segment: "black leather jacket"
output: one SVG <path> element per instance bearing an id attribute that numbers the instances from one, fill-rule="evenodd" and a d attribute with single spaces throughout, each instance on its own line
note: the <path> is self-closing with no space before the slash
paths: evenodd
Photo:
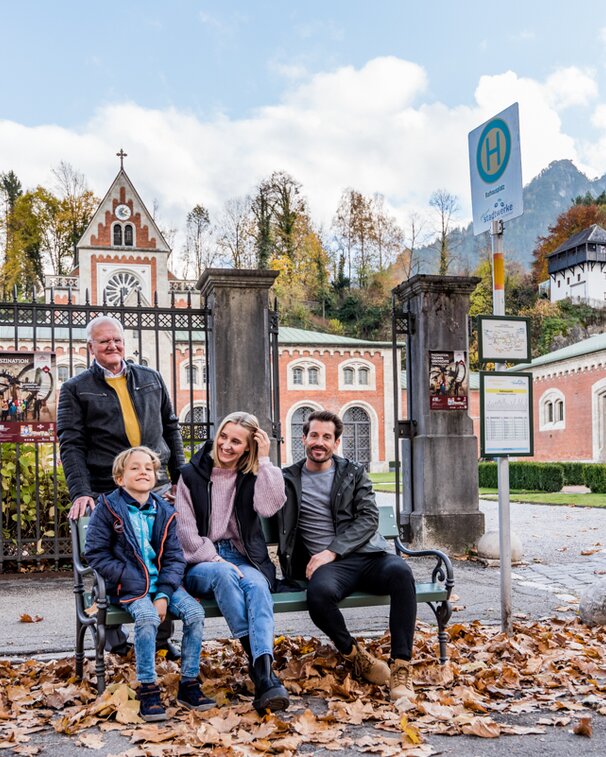
<path id="1" fill-rule="evenodd" d="M 327 548 L 337 554 L 337 559 L 353 553 L 392 552 L 389 546 L 378 530 L 379 514 L 371 482 L 362 465 L 334 455 L 336 468 L 331 495 L 331 504 L 336 536 Z M 279 556 L 284 577 L 291 579 L 305 578 L 305 569 L 309 556 L 301 540 L 297 538 L 297 529 L 301 499 L 301 473 L 305 459 L 283 470 L 287 497 L 286 504 L 277 514 L 279 529 Z"/>
<path id="2" fill-rule="evenodd" d="M 71 499 L 111 491 L 116 488 L 111 475 L 114 456 L 131 446 L 127 438 L 118 396 L 104 379 L 104 370 L 94 361 L 89 369 L 65 382 L 61 388 L 57 417 L 57 433 L 60 444 L 60 455 Z M 126 363 L 127 385 L 139 423 L 141 432 L 141 444 L 150 447 L 160 456 L 162 466 L 158 478 L 158 484 L 167 482 L 166 465 L 169 470 L 172 483 L 177 483 L 180 468 L 185 462 L 182 439 L 177 418 L 174 413 L 167 389 L 159 373 L 147 367 Z"/>

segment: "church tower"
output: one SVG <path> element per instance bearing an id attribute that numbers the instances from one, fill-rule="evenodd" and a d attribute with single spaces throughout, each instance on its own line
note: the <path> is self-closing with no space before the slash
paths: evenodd
<path id="1" fill-rule="evenodd" d="M 83 301 L 84 290 L 88 289 L 91 305 L 102 304 L 104 296 L 108 305 L 134 304 L 139 291 L 142 303 L 153 303 L 154 293 L 158 293 L 158 304 L 165 307 L 169 305 L 167 260 L 171 250 L 154 220 L 124 169 L 125 151 L 119 150 L 120 170 L 91 220 L 78 245 L 78 252 L 80 301 Z"/>

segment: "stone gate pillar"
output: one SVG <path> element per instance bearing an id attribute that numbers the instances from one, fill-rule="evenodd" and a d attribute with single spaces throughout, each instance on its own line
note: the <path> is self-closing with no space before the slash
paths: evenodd
<path id="1" fill-rule="evenodd" d="M 411 442 L 412 476 L 405 470 L 403 478 L 411 483 L 410 512 L 404 515 L 409 518 L 410 530 L 414 545 L 446 547 L 457 552 L 474 545 L 484 531 L 484 515 L 479 511 L 478 488 L 478 449 L 471 419 L 466 409 L 435 409 L 441 402 L 434 399 L 440 390 L 430 386 L 430 371 L 440 360 L 438 353 L 465 352 L 468 360 L 468 326 L 469 296 L 479 281 L 477 277 L 418 275 L 394 288 L 394 294 L 399 304 L 412 315 L 414 333 L 408 333 L 406 358 L 407 390 L 410 394 L 410 419 L 416 421 L 416 433 Z M 440 372 L 434 368 L 434 376 Z"/>
<path id="2" fill-rule="evenodd" d="M 210 371 L 209 380 L 209 418 L 215 425 L 227 414 L 239 410 L 246 411 L 257 416 L 262 427 L 271 435 L 270 403 L 271 399 L 268 305 L 268 293 L 278 273 L 268 270 L 225 269 L 206 269 L 196 285 L 212 312 L 209 322 L 210 328 L 207 338 Z"/>

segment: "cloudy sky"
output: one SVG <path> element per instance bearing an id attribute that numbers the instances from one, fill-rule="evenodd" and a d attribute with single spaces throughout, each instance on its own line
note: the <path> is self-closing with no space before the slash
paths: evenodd
<path id="1" fill-rule="evenodd" d="M 367 194 L 382 192 L 403 225 L 411 211 L 426 211 L 431 191 L 442 187 L 458 196 L 461 208 L 458 222 L 467 223 L 471 216 L 467 146 L 468 132 L 515 101 L 519 102 L 524 184 L 555 159 L 570 158 L 592 178 L 606 173 L 606 4 L 601 0 L 511 0 L 507 3 L 388 0 L 130 0 L 105 4 L 66 0 L 0 0 L 2 15 L 0 130 L 0 172 L 13 169 L 27 188 L 52 183 L 51 169 L 64 159 L 86 175 L 91 189 L 103 196 L 120 165 L 115 154 L 122 146 L 128 154 L 125 167 L 149 207 L 157 199 L 162 224 L 182 228 L 187 211 L 200 202 L 216 213 L 227 199 L 253 192 L 256 184 L 275 170 L 286 170 L 302 183 L 316 223 L 329 225 L 344 187 L 353 187 Z"/>

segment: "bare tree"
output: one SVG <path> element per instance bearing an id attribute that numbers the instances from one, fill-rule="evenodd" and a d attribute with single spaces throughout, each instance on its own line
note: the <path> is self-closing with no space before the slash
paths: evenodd
<path id="1" fill-rule="evenodd" d="M 223 253 L 225 258 L 233 268 L 253 268 L 255 264 L 255 222 L 252 212 L 252 202 L 250 196 L 227 200 L 215 228 L 216 244 Z"/>
<path id="2" fill-rule="evenodd" d="M 458 212 L 459 208 L 457 197 L 444 189 L 438 189 L 432 193 L 429 202 L 430 206 L 437 212 L 439 221 L 438 236 L 436 243 L 439 254 L 439 260 L 438 275 L 446 275 L 451 262 L 451 253 L 448 237 L 453 216 Z"/>
<path id="3" fill-rule="evenodd" d="M 189 276 L 190 270 L 195 278 L 199 278 L 205 268 L 212 267 L 218 254 L 218 250 L 211 240 L 212 232 L 208 210 L 202 204 L 197 204 L 186 216 L 186 240 L 184 249 L 185 269 L 185 275 Z"/>
<path id="4" fill-rule="evenodd" d="M 385 199 L 383 194 L 376 193 L 371 201 L 372 225 L 372 241 L 375 248 L 374 257 L 377 262 L 378 270 L 382 271 L 389 266 L 402 251 L 404 244 L 404 234 L 397 222 L 395 217 L 389 214 L 385 207 Z"/>

